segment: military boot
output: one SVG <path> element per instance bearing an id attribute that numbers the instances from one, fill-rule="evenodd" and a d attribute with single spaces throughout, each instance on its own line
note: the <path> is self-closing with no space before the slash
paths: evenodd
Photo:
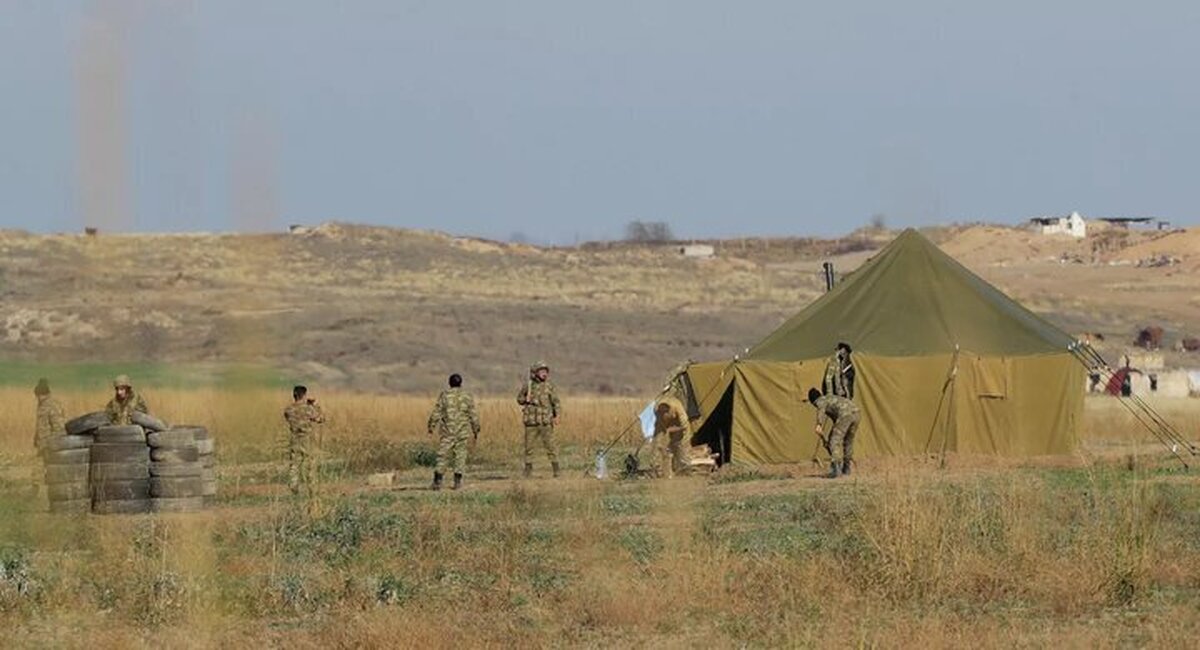
<path id="1" fill-rule="evenodd" d="M 851 474 L 851 460 L 847 459 L 842 462 L 841 471 L 842 475 L 847 476 Z"/>
<path id="2" fill-rule="evenodd" d="M 453 476 L 453 484 L 452 489 L 457 490 L 461 488 L 463 479 L 463 474 L 459 473 L 455 473 Z"/>
<path id="3" fill-rule="evenodd" d="M 552 463 L 552 476 L 555 478 L 559 477 L 560 470 L 559 463 L 556 461 Z"/>
<path id="4" fill-rule="evenodd" d="M 443 474 L 439 472 L 435 472 L 433 476 L 433 481 L 431 487 L 431 489 L 436 491 L 441 489 L 443 481 Z"/>
<path id="5" fill-rule="evenodd" d="M 533 463 L 526 463 L 524 467 L 523 476 L 526 478 L 530 478 L 532 475 L 533 467 Z"/>
<path id="6" fill-rule="evenodd" d="M 837 479 L 840 475 L 841 465 L 837 461 L 833 461 L 830 466 L 830 471 L 826 478 Z"/>

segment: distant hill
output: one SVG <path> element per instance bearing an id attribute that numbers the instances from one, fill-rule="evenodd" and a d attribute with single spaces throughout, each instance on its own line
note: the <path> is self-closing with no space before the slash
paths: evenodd
<path id="1" fill-rule="evenodd" d="M 473 388 L 490 393 L 515 391 L 530 362 L 541 358 L 554 366 L 558 383 L 575 392 L 630 394 L 653 390 L 669 367 L 682 360 L 727 358 L 754 342 L 821 293 L 820 262 L 830 258 L 841 273 L 853 269 L 892 236 L 885 232 L 863 232 L 838 240 L 800 238 L 717 241 L 715 259 L 684 259 L 671 244 L 589 244 L 574 248 L 546 248 L 454 237 L 438 233 L 329 223 L 295 234 L 235 235 L 39 235 L 0 230 L 0 356 L 8 360 L 66 363 L 232 364 L 274 368 L 283 378 L 371 391 L 435 391 L 450 371 L 464 372 Z M 1157 251 L 1158 235 L 1137 235 L 1092 255 L 1089 242 L 1038 236 L 1018 229 L 975 226 L 936 229 L 930 235 L 962 262 L 1070 330 L 1107 331 L 1127 339 L 1140 322 L 1160 322 L 1172 332 L 1200 334 L 1200 306 L 1184 269 L 1200 257 L 1195 251 L 1182 251 L 1180 265 L 1139 268 L 1122 251 Z"/>

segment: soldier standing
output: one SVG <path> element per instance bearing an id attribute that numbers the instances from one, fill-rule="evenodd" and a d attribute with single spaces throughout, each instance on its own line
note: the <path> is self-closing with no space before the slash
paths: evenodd
<path id="1" fill-rule="evenodd" d="M 830 478 L 837 478 L 840 474 L 849 475 L 853 456 L 853 443 L 860 418 L 859 408 L 850 399 L 834 395 L 822 395 L 818 389 L 810 388 L 807 398 L 817 410 L 815 431 L 819 437 L 823 433 L 822 418 L 828 416 L 833 422 L 828 441 L 828 447 L 831 457 Z"/>
<path id="2" fill-rule="evenodd" d="M 65 435 L 65 410 L 60 401 L 53 397 L 47 379 L 41 378 L 33 390 L 37 400 L 37 409 L 34 446 L 41 452 L 43 446 L 48 439 L 57 436 Z"/>
<path id="3" fill-rule="evenodd" d="M 284 410 L 284 416 L 289 428 L 289 436 L 287 452 L 288 460 L 288 485 L 293 495 L 299 495 L 303 491 L 306 498 L 313 498 L 315 482 L 312 454 L 314 445 L 313 439 L 316 426 L 324 422 L 324 415 L 316 400 L 307 397 L 308 391 L 305 386 L 299 385 L 293 388 L 293 402 Z"/>
<path id="4" fill-rule="evenodd" d="M 822 391 L 824 395 L 833 395 L 850 399 L 854 398 L 854 382 L 856 371 L 851 358 L 852 351 L 850 345 L 844 342 L 839 342 L 835 349 L 835 355 L 828 360 L 825 370 L 822 385 Z"/>
<path id="5" fill-rule="evenodd" d="M 468 437 L 477 438 L 480 428 L 480 421 L 473 396 L 461 388 L 463 381 L 461 375 L 454 373 L 448 379 L 449 388 L 440 394 L 429 417 L 427 428 L 430 435 L 439 434 L 439 448 L 436 467 L 432 485 L 432 490 L 440 490 L 448 466 L 453 466 L 453 489 L 457 490 L 461 487 L 466 464 Z"/>
<path id="6" fill-rule="evenodd" d="M 547 364 L 540 362 L 531 366 L 529 379 L 519 391 L 516 402 L 522 406 L 523 423 L 525 427 L 524 446 L 524 477 L 532 476 L 532 445 L 535 440 L 540 440 L 550 460 L 553 476 L 558 478 L 559 466 L 554 436 L 554 429 L 561 414 L 561 405 L 555 386 L 549 379 L 549 368 Z"/>
<path id="7" fill-rule="evenodd" d="M 113 384 L 115 393 L 114 398 L 107 403 L 105 410 L 109 418 L 110 423 L 114 425 L 128 425 L 133 424 L 132 416 L 134 411 L 149 413 L 147 406 L 142 396 L 133 389 L 130 378 L 123 374 L 115 378 Z"/>
<path id="8" fill-rule="evenodd" d="M 690 429 L 687 414 L 681 401 L 673 396 L 665 396 L 656 403 L 654 433 L 652 444 L 652 453 L 659 468 L 660 476 L 672 477 L 677 472 L 684 472 L 688 467 L 683 455 L 683 441 Z"/>
<path id="9" fill-rule="evenodd" d="M 65 410 L 60 402 L 52 396 L 48 381 L 41 377 L 33 390 L 37 400 L 34 446 L 40 456 L 45 453 L 44 446 L 47 441 L 55 437 L 65 435 Z M 40 481 L 39 469 L 35 467 L 31 471 L 30 481 L 31 493 L 36 494 L 39 489 Z"/>

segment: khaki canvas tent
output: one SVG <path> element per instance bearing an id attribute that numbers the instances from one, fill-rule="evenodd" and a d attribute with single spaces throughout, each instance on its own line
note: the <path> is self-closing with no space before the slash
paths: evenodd
<path id="1" fill-rule="evenodd" d="M 837 285 L 734 361 L 691 364 L 685 372 L 700 421 L 692 443 L 709 445 L 727 461 L 750 464 L 804 462 L 812 458 L 817 438 L 812 430 L 817 412 L 805 401 L 808 388 L 820 386 L 825 364 L 840 340 L 853 346 L 857 372 L 855 400 L 864 412 L 855 445 L 856 456 L 916 454 L 947 451 L 1022 456 L 1066 453 L 1074 450 L 1083 401 L 1084 369 L 1068 350 L 1072 337 L 1035 315 L 949 257 L 911 228 Z"/>

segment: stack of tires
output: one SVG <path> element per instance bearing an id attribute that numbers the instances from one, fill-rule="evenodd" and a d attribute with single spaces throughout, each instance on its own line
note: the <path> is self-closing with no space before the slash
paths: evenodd
<path id="1" fill-rule="evenodd" d="M 218 484 L 217 484 L 214 440 L 210 436 L 206 428 L 200 427 L 193 427 L 201 468 L 201 476 L 202 482 L 201 489 L 205 504 L 210 505 L 216 501 Z"/>
<path id="2" fill-rule="evenodd" d="M 150 491 L 150 456 L 144 429 L 137 425 L 121 426 L 103 426 L 96 430 L 94 443 L 91 448 L 91 465 L 90 478 L 92 502 L 92 511 L 98 514 L 129 514 L 149 512 L 151 508 Z"/>
<path id="3" fill-rule="evenodd" d="M 49 439 L 42 446 L 42 456 L 50 513 L 86 513 L 90 511 L 91 504 L 89 482 L 90 449 L 94 439 L 89 435 L 63 435 Z"/>
<path id="4" fill-rule="evenodd" d="M 156 512 L 194 512 L 204 508 L 204 469 L 200 459 L 197 433 L 201 432 L 211 458 L 211 441 L 207 435 L 207 431 L 200 427 L 176 427 L 172 429 L 150 433 L 147 438 L 150 448 L 150 470 L 149 490 L 152 497 L 151 509 Z"/>

